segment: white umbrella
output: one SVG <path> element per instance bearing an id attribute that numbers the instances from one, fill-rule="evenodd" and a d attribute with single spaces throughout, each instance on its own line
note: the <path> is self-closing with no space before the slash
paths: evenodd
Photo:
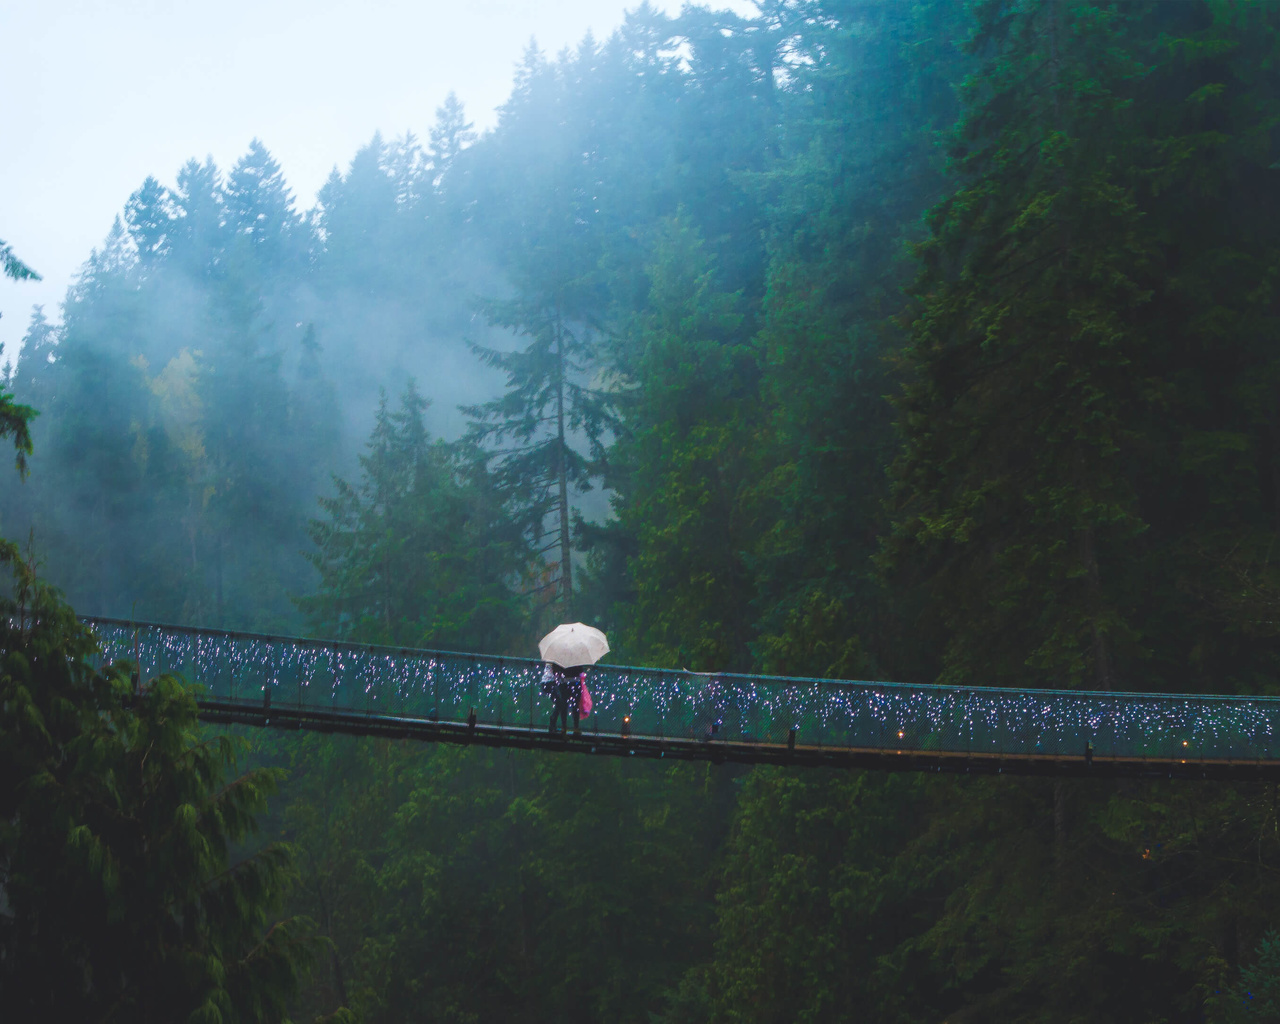
<path id="1" fill-rule="evenodd" d="M 610 651 L 606 635 L 596 628 L 579 623 L 560 624 L 539 642 L 540 655 L 543 660 L 568 668 L 593 664 Z"/>

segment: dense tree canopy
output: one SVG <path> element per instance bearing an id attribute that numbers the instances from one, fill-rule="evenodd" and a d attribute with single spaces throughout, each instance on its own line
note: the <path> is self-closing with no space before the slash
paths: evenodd
<path id="1" fill-rule="evenodd" d="M 229 737 L 200 735 L 194 689 L 171 676 L 141 681 L 127 663 L 101 668 L 94 638 L 10 540 L 0 544 L 0 817 L 0 988 L 9 1020 L 283 1021 L 304 969 L 318 948 L 306 918 L 277 916 L 294 875 L 291 849 L 277 842 L 244 852 L 282 772 L 264 767 L 229 780 L 238 745 Z"/>
<path id="2" fill-rule="evenodd" d="M 38 310 L 0 392 L 0 429 L 31 468 L 27 484 L 0 490 L 0 528 L 25 536 L 79 611 L 527 655 L 548 619 L 566 614 L 608 627 L 619 661 L 839 677 L 1175 692 L 1276 693 L 1280 476 L 1279 7 L 1261 0 L 762 0 L 752 17 L 690 6 L 673 18 L 643 4 L 614 35 L 549 56 L 531 44 L 493 127 L 479 134 L 451 95 L 418 139 L 373 137 L 303 212 L 262 141 L 227 170 L 191 160 L 168 186 L 148 177 L 72 287 L 58 324 Z M 44 592 L 50 625 L 10 627 L 3 680 L 61 723 L 37 743 L 8 703 L 5 753 L 34 779 L 68 729 L 66 796 L 4 834 L 31 881 L 5 891 L 16 921 L 92 888 L 102 927 L 74 954 L 100 965 L 201 955 L 167 1005 L 278 1017 L 290 994 L 295 921 L 246 959 L 287 870 L 275 846 L 245 861 L 234 912 L 213 924 L 210 874 L 241 841 L 278 768 L 291 773 L 263 820 L 299 850 L 291 911 L 315 920 L 327 944 L 292 1013 L 397 1020 L 1225 1022 L 1274 1019 L 1277 988 L 1276 794 L 1258 785 L 1060 782 L 648 767 L 324 738 L 255 738 L 260 773 L 218 796 L 223 747 L 194 734 L 189 694 L 162 680 L 126 711 L 127 679 L 94 670 L 68 610 Z M 151 844 L 164 805 L 103 786 L 97 765 L 200 815 Z M 193 909 L 180 951 L 163 946 L 157 899 Z M 125 970 L 112 998 L 144 1015 L 144 995 Z M 118 893 L 133 893 L 138 917 L 118 916 Z M 82 985 L 57 998 L 108 999 Z M 27 271 L 0 242 L 6 273 Z"/>

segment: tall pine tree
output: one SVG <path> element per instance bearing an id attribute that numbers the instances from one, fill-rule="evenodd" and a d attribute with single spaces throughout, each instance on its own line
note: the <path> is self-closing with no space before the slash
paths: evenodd
<path id="1" fill-rule="evenodd" d="M 573 597 L 572 498 L 590 490 L 609 420 L 609 400 L 596 379 L 596 327 L 586 300 L 590 292 L 579 282 L 564 282 L 529 291 L 527 297 L 485 306 L 491 325 L 510 330 L 526 341 L 523 348 L 507 351 L 471 344 L 483 363 L 501 371 L 506 377 L 506 393 L 490 402 L 463 408 L 469 418 L 468 439 L 491 465 L 497 487 L 538 556 L 551 555 L 552 578 L 538 586 L 539 592 L 553 591 L 563 617 L 572 617 Z"/>

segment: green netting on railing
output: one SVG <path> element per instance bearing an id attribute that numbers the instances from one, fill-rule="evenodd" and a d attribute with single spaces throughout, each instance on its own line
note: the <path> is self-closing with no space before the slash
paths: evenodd
<path id="1" fill-rule="evenodd" d="M 984 688 L 955 689 L 876 682 L 849 682 L 595 666 L 587 677 L 595 706 L 581 726 L 585 731 L 618 734 L 626 723 L 636 736 L 780 744 L 795 730 L 797 743 L 806 746 L 1017 756 L 1032 754 L 1082 756 L 1090 746 L 1094 756 L 1203 760 L 1268 760 L 1280 755 L 1280 698 L 1191 696 Z M 480 724 L 546 728 L 552 701 L 542 694 L 543 663 L 531 660 L 380 647 L 89 619 L 107 660 L 138 660 L 144 678 L 171 671 L 203 685 L 211 698 L 261 706 L 269 689 L 271 706 L 340 711 L 377 716 L 464 722 L 473 709 Z"/>

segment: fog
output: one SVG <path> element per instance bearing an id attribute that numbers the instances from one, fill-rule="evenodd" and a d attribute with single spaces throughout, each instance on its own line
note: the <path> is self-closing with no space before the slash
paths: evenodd
<path id="1" fill-rule="evenodd" d="M 1275 1022 L 1280 1001 L 1280 857 L 1273 722 L 1280 662 L 1280 4 L 1263 0 L 760 0 L 758 10 L 607 5 L 247 4 L 9 4 L 4 10 L 0 236 L 47 280 L 0 291 L 11 371 L 0 361 L 0 564 L 0 762 L 0 1004 L 14 1021 L 147 1020 L 607 1022 L 614 1024 L 817 1021 Z M 211 664 L 198 654 L 192 691 L 119 662 L 104 677 L 72 613 L 419 649 L 533 657 L 554 623 L 585 621 L 608 633 L 611 663 L 681 670 L 725 719 L 761 710 L 750 729 L 780 763 L 753 767 L 641 672 L 609 696 L 661 721 L 660 758 L 585 756 L 615 723 L 594 712 L 558 750 L 494 750 L 488 740 L 541 747 L 554 718 L 501 702 L 502 733 L 468 734 L 465 747 L 255 729 L 254 757 L 290 775 L 274 804 L 259 781 L 225 786 L 195 715 Z M 333 689 L 334 727 L 403 712 L 382 677 Z M 273 656 L 218 659 L 239 698 L 272 691 Z M 279 872 L 225 870 L 255 816 Z M 1066 710 L 1027 733 L 1020 761 L 990 757 L 1013 724 L 1048 705 Z M 467 669 L 470 691 L 498 700 L 502 669 Z M 759 692 L 729 673 L 806 680 Z M 867 730 L 840 739 L 831 726 L 854 711 Z"/>
<path id="2" fill-rule="evenodd" d="M 0 341 L 11 358 L 20 341 L 32 303 L 41 303 L 54 320 L 65 290 L 92 247 L 100 245 L 125 199 L 150 174 L 168 182 L 187 159 L 209 157 L 228 168 L 255 137 L 263 140 L 280 163 L 302 209 L 310 208 L 333 166 L 344 166 L 374 132 L 426 134 L 436 108 L 450 91 L 456 92 L 479 129 L 489 128 L 510 90 L 513 70 L 531 37 L 550 54 L 577 43 L 589 31 L 603 39 L 623 21 L 625 0 L 478 0 L 462 3 L 374 0 L 356 5 L 330 0 L 233 0 L 210 7 L 165 0 L 60 0 L 54 3 L 0 3 L 0 62 L 11 94 L 0 110 L 6 157 L 0 161 L 0 234 L 44 279 L 20 286 L 0 277 Z M 675 14 L 680 5 L 669 0 L 654 5 Z"/>
<path id="3" fill-rule="evenodd" d="M 731 12 L 689 7 L 679 18 L 647 3 L 637 9 L 487 4 L 437 11 L 385 3 L 353 20 L 338 6 L 222 7 L 215 19 L 190 20 L 160 6 L 10 12 L 3 38 L 26 98 L 4 112 L 8 136 L 22 139 L 29 158 L 7 162 L 0 180 L 0 235 L 43 281 L 5 281 L 0 297 L 8 386 L 39 413 L 30 481 L 0 497 L 5 532 L 27 536 L 53 580 L 90 611 L 265 628 L 298 628 L 296 605 L 315 585 L 308 523 L 343 479 L 360 485 L 366 441 L 411 386 L 423 397 L 422 428 L 441 441 L 480 440 L 506 522 L 537 555 L 533 564 L 503 561 L 501 589 L 539 594 L 558 584 L 516 579 L 584 561 L 568 542 L 570 516 L 604 523 L 612 490 L 604 447 L 614 437 L 612 403 L 597 392 L 628 385 L 595 345 L 622 328 L 644 294 L 636 291 L 662 219 L 693 211 L 723 254 L 726 286 L 759 289 L 761 238 L 738 172 L 759 166 L 766 140 L 750 134 L 724 148 L 705 125 L 728 116 L 720 91 L 732 80 L 757 119 L 769 110 L 753 97 L 775 77 L 772 40 L 763 71 L 755 65 L 758 24 Z M 472 448 L 455 448 L 453 472 L 468 477 Z M 526 342 L 543 354 L 504 362 Z"/>

